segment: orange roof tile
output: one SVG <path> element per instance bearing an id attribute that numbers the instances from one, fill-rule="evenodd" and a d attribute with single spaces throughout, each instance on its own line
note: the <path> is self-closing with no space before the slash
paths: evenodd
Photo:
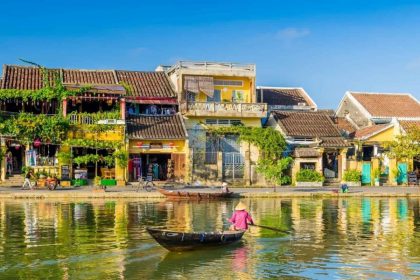
<path id="1" fill-rule="evenodd" d="M 353 92 L 349 93 L 374 117 L 420 117 L 420 104 L 415 98 L 408 94 L 391 94 L 375 93 Z"/>

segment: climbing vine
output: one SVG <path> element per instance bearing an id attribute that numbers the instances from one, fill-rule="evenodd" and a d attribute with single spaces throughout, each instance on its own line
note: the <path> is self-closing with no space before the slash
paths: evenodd
<path id="1" fill-rule="evenodd" d="M 0 121 L 0 133 L 3 135 L 10 135 L 26 144 L 32 143 L 35 139 L 39 138 L 44 142 L 55 144 L 62 142 L 66 138 L 69 127 L 69 123 L 68 120 L 59 115 L 50 116 L 42 115 L 35 115 L 27 113 L 22 113 Z"/>
<path id="2" fill-rule="evenodd" d="M 272 128 L 248 127 L 241 125 L 235 125 L 237 126 L 221 127 L 209 127 L 208 132 L 214 135 L 221 137 L 227 134 L 234 134 L 239 136 L 239 141 L 247 142 L 256 146 L 259 150 L 261 154 L 260 158 L 257 164 L 257 171 L 270 181 L 277 184 L 290 184 L 291 178 L 285 174 L 293 160 L 289 157 L 284 157 L 283 154 L 287 144 L 281 133 Z"/>

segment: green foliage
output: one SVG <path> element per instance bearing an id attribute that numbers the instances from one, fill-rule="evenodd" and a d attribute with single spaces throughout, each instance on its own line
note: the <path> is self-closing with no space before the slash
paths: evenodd
<path id="1" fill-rule="evenodd" d="M 274 183 L 281 185 L 290 184 L 291 180 L 290 176 L 284 175 L 285 171 L 289 168 L 293 160 L 289 157 L 287 157 L 279 160 L 273 161 L 269 159 L 261 159 L 258 164 L 257 168 L 257 172 L 264 175 L 266 179 Z"/>
<path id="2" fill-rule="evenodd" d="M 114 166 L 115 162 L 115 157 L 112 155 L 107 155 L 109 156 L 102 157 L 100 160 L 104 162 L 108 167 Z"/>
<path id="3" fill-rule="evenodd" d="M 79 166 L 82 164 L 95 163 L 99 161 L 100 160 L 100 156 L 96 154 L 85 154 L 87 155 L 79 156 L 74 158 L 73 161 L 74 162 Z"/>
<path id="4" fill-rule="evenodd" d="M 296 181 L 299 182 L 323 182 L 325 179 L 320 173 L 314 170 L 308 169 L 302 169 L 298 171 L 296 175 Z"/>
<path id="5" fill-rule="evenodd" d="M 373 176 L 375 179 L 379 179 L 379 178 L 381 174 L 381 170 L 378 168 L 376 170 L 375 168 L 373 172 Z"/>
<path id="6" fill-rule="evenodd" d="M 122 150 L 118 150 L 114 152 L 113 155 L 117 161 L 117 163 L 118 167 L 122 168 L 126 168 L 128 164 L 128 160 L 129 156 L 127 151 Z"/>
<path id="7" fill-rule="evenodd" d="M 12 135 L 24 143 L 29 144 L 33 142 L 35 138 L 40 138 L 43 142 L 60 143 L 67 135 L 69 124 L 68 120 L 58 115 L 51 116 L 43 115 L 35 115 L 27 113 L 20 113 L 20 114 L 5 120 L 0 123 L 0 134 Z"/>
<path id="8" fill-rule="evenodd" d="M 76 138 L 78 139 L 69 139 L 65 141 L 64 142 L 65 145 L 76 147 L 92 148 L 97 149 L 117 149 L 121 147 L 122 145 L 121 141 L 101 140 L 81 139 Z"/>
<path id="9" fill-rule="evenodd" d="M 413 126 L 409 128 L 405 135 L 403 134 L 396 137 L 396 140 L 390 142 L 385 146 L 390 150 L 386 153 L 390 158 L 405 159 L 420 159 L 420 126 Z"/>
<path id="10" fill-rule="evenodd" d="M 58 152 L 57 155 L 57 157 L 61 163 L 68 164 L 71 162 L 72 158 L 72 156 L 70 152 Z"/>
<path id="11" fill-rule="evenodd" d="M 361 172 L 355 169 L 350 169 L 345 171 L 343 177 L 343 181 L 348 182 L 360 182 L 361 178 Z"/>
<path id="12" fill-rule="evenodd" d="M 27 174 L 32 170 L 31 167 L 27 166 L 23 166 L 22 168 L 22 172 L 25 176 Z"/>
<path id="13" fill-rule="evenodd" d="M 291 180 L 289 176 L 284 175 L 292 162 L 291 157 L 283 158 L 283 152 L 287 145 L 285 140 L 281 133 L 270 127 L 269 128 L 251 127 L 246 127 L 242 125 L 236 125 L 238 126 L 222 127 L 209 127 L 208 131 L 216 135 L 222 136 L 228 134 L 234 134 L 239 135 L 239 140 L 247 142 L 257 146 L 261 154 L 261 156 L 257 164 L 257 172 L 264 175 L 265 178 L 270 181 L 277 184 L 289 184 Z"/>

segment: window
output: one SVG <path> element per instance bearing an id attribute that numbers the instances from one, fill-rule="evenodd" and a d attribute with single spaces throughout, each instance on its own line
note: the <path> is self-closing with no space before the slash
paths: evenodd
<path id="1" fill-rule="evenodd" d="M 214 85 L 217 86 L 230 86 L 243 87 L 243 81 L 231 80 L 225 80 L 215 79 L 214 81 Z"/>
<path id="2" fill-rule="evenodd" d="M 221 90 L 214 90 L 214 94 L 213 97 L 211 97 L 207 96 L 207 102 L 220 102 L 221 100 Z"/>
<path id="3" fill-rule="evenodd" d="M 233 90 L 232 93 L 232 102 L 234 102 L 239 103 L 244 102 L 244 92 L 239 90 Z"/>
<path id="4" fill-rule="evenodd" d="M 294 137 L 294 141 L 299 142 L 311 142 L 315 140 L 313 138 L 305 137 Z"/>
<path id="5" fill-rule="evenodd" d="M 300 163 L 300 169 L 306 169 L 315 170 L 316 164 L 316 163 L 307 162 L 304 162 Z"/>

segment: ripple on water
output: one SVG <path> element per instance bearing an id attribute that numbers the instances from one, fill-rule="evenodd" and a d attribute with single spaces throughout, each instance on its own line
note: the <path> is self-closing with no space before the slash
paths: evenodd
<path id="1" fill-rule="evenodd" d="M 0 278 L 41 279 L 49 278 L 56 279 L 175 279 L 184 278 L 206 279 L 210 276 L 216 279 L 292 278 L 301 279 L 365 279 L 369 278 L 386 279 L 420 278 L 420 220 L 419 199 L 368 198 L 333 199 L 265 199 L 245 200 L 256 223 L 293 231 L 289 236 L 271 231 L 253 227 L 237 245 L 211 250 L 182 253 L 170 253 L 158 245 L 144 229 L 148 226 L 161 226 L 184 231 L 211 231 L 220 230 L 228 226 L 226 219 L 230 216 L 237 201 L 209 202 L 160 202 L 113 200 L 78 202 L 18 201 L 4 202 L 0 208 Z"/>

